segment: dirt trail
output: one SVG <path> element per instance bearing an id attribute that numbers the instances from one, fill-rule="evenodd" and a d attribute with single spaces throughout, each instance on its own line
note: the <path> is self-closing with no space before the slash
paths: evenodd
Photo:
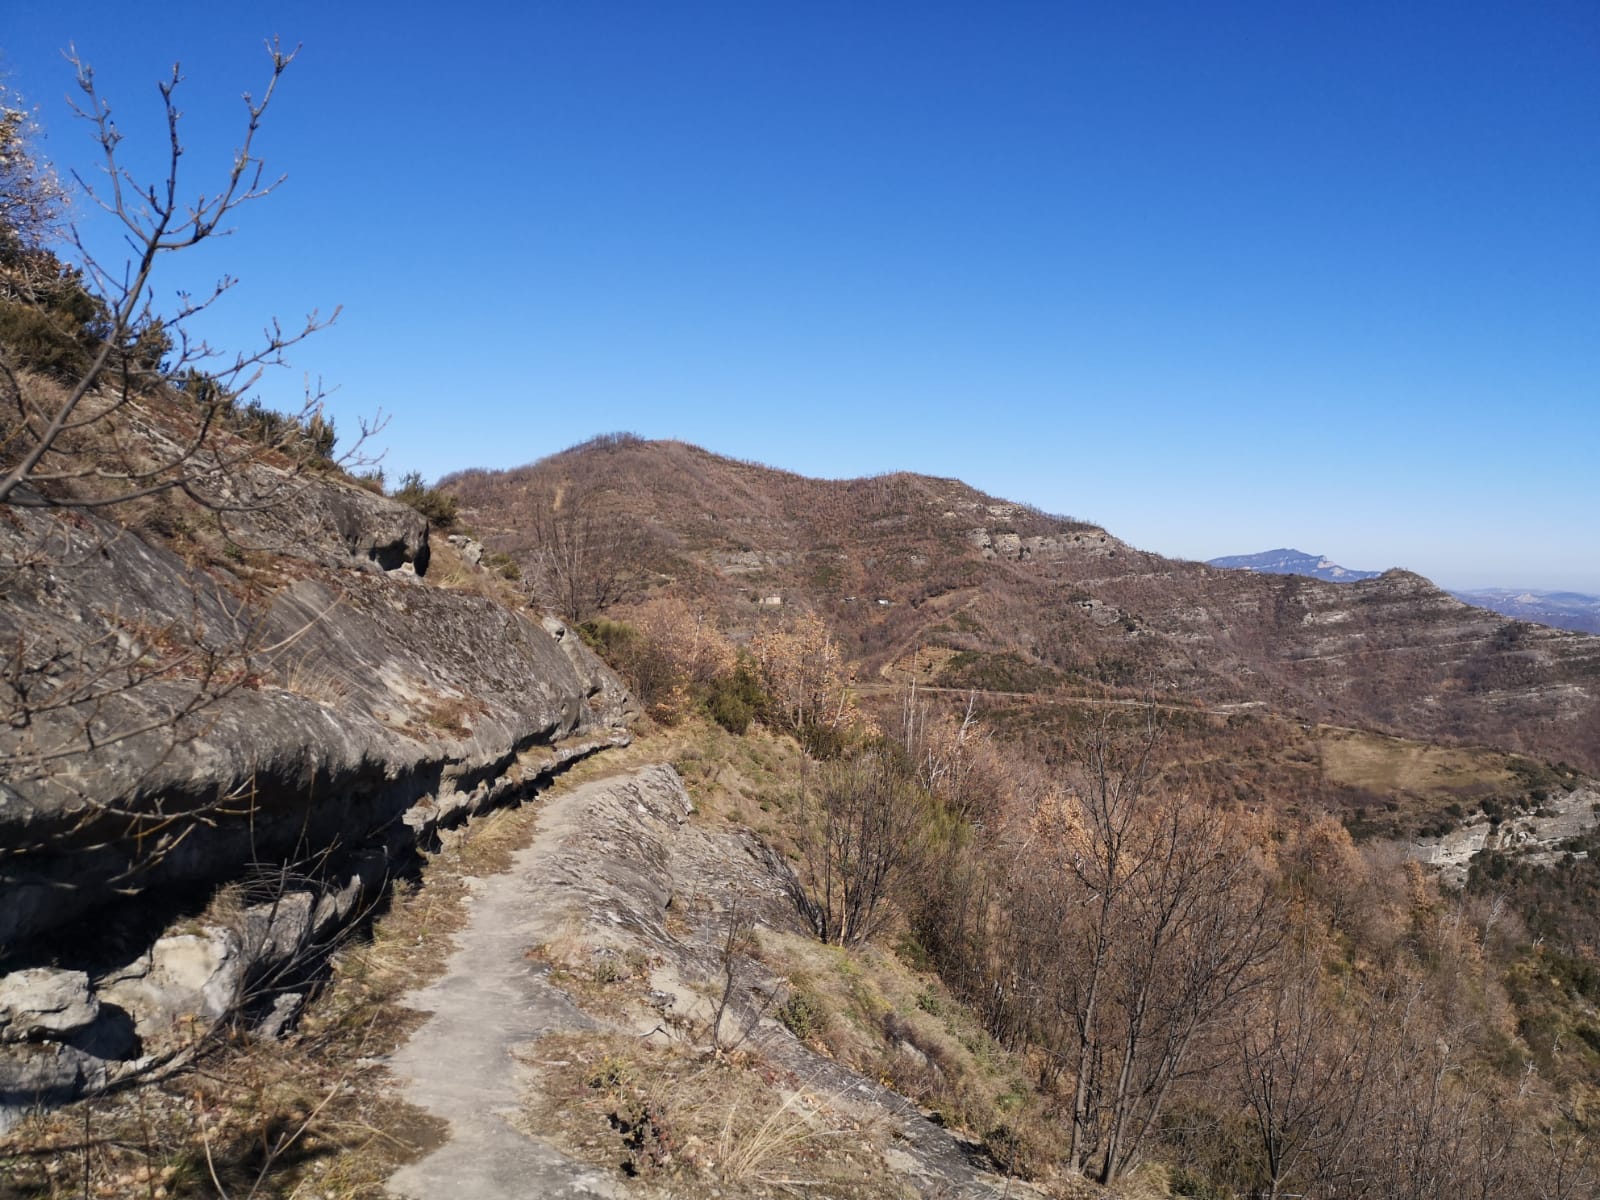
<path id="1" fill-rule="evenodd" d="M 524 1200 L 528 1197 L 618 1197 L 625 1194 L 608 1175 L 516 1130 L 511 1123 L 528 1080 L 511 1053 L 517 1046 L 552 1032 L 589 1031 L 596 1024 L 542 978 L 542 971 L 525 956 L 527 948 L 551 937 L 550 878 L 540 867 L 550 856 L 550 844 L 592 800 L 594 793 L 614 786 L 616 779 L 600 779 L 552 800 L 541 814 L 535 843 L 517 853 L 509 871 L 483 879 L 475 891 L 469 923 L 455 938 L 456 947 L 440 980 L 406 997 L 406 1005 L 432 1013 L 389 1063 L 406 1099 L 449 1123 L 448 1141 L 389 1181 L 390 1193 L 415 1200 Z"/>

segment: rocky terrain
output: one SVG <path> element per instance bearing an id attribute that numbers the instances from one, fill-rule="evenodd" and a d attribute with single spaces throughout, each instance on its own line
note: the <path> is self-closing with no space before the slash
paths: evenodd
<path id="1" fill-rule="evenodd" d="M 1442 878 L 1457 886 L 1464 884 L 1474 856 L 1486 850 L 1501 850 L 1535 866 L 1556 866 L 1568 852 L 1561 846 L 1600 825 L 1600 791 L 1584 787 L 1553 796 L 1531 811 L 1518 811 L 1501 820 L 1481 812 L 1448 834 L 1415 840 L 1408 849 L 1411 857 L 1438 869 Z M 1587 851 L 1575 851 L 1574 860 L 1587 859 Z"/>
<path id="2" fill-rule="evenodd" d="M 0 634 L 11 649 L 9 721 L 0 741 L 0 1109 L 101 1089 L 181 1056 L 201 1034 L 243 1005 L 268 1029 L 290 1020 L 325 949 L 414 865 L 416 848 L 465 815 L 524 795 L 567 762 L 624 740 L 631 707 L 622 687 L 561 623 L 520 614 L 487 597 L 429 585 L 428 523 L 411 510 L 331 475 L 304 482 L 287 503 L 242 515 L 230 525 L 230 555 L 182 554 L 183 543 L 68 509 L 14 509 L 0 526 L 5 572 Z"/>
<path id="3" fill-rule="evenodd" d="M 786 893 L 784 871 L 745 830 L 717 830 L 690 819 L 695 805 L 672 767 L 660 764 L 587 784 L 541 809 L 536 835 L 505 873 L 482 881 L 444 976 L 405 1001 L 431 1014 L 390 1063 L 407 1098 L 449 1123 L 445 1143 L 393 1177 L 391 1191 L 420 1200 L 447 1194 L 473 1199 L 626 1195 L 616 1160 L 627 1155 L 624 1137 L 595 1137 L 606 1125 L 579 1133 L 549 1105 L 575 1055 L 598 1064 L 609 1037 L 655 1045 L 663 1056 L 703 1035 L 744 1059 L 739 1071 L 773 1074 L 793 1110 L 774 1145 L 759 1148 L 759 1119 L 744 1130 L 731 1086 L 697 1146 L 687 1128 L 659 1166 L 669 1178 L 673 1155 L 739 1194 L 767 1194 L 768 1177 L 794 1170 L 783 1143 L 803 1140 L 806 1177 L 778 1189 L 843 1187 L 852 1196 L 905 1194 L 986 1197 L 1032 1191 L 980 1168 L 971 1150 L 893 1091 L 814 1051 L 777 1020 L 771 1000 L 786 984 L 767 967 L 742 957 L 729 975 L 724 948 L 730 921 L 739 912 L 763 933 L 805 935 Z M 722 1124 L 738 1120 L 743 1146 L 728 1138 Z M 651 1121 L 687 1120 L 667 1105 Z M 832 1134 L 853 1131 L 834 1147 Z"/>
<path id="4" fill-rule="evenodd" d="M 438 539 L 422 517 L 331 469 L 309 474 L 278 500 L 205 524 L 179 502 L 116 513 L 20 506 L 0 525 L 10 714 L 0 744 L 0 1118 L 177 1072 L 224 1027 L 266 1038 L 325 1022 L 313 1001 L 345 942 L 395 894 L 428 889 L 419 864 L 472 815 L 538 798 L 568 763 L 629 741 L 635 702 L 568 625 L 531 615 L 497 553 L 535 569 L 526 507 L 558 492 L 561 512 L 627 555 L 629 597 L 688 595 L 742 640 L 811 611 L 840 639 L 865 702 L 897 696 L 905 684 L 985 698 L 989 716 L 1043 762 L 1074 711 L 1134 711 L 1155 695 L 1194 788 L 1255 807 L 1269 791 L 1291 822 L 1313 798 L 1459 879 L 1475 852 L 1514 849 L 1530 863 L 1560 867 L 1568 839 L 1591 832 L 1597 796 L 1576 770 L 1484 749 L 1559 750 L 1580 768 L 1594 764 L 1600 639 L 1499 620 L 1402 571 L 1348 584 L 1182 564 L 1138 551 L 1098 527 L 982 495 L 957 482 L 908 475 L 840 483 L 800 479 L 681 446 L 610 439 L 504 477 L 472 473 L 453 482 L 471 529 Z M 769 1195 L 841 1183 L 858 1196 L 1017 1194 L 1008 1164 L 1046 1161 L 1001 1115 L 1031 1091 L 1025 1069 L 939 981 L 878 948 L 820 946 L 795 907 L 793 783 L 812 769 L 799 742 L 702 726 L 705 745 L 673 760 L 703 769 L 690 789 L 662 754 L 524 809 L 528 837 L 506 865 L 464 882 L 463 918 L 439 973 L 407 997 L 419 1024 L 361 1071 L 428 1133 L 386 1185 L 396 1196 L 545 1194 L 622 1195 L 676 1186 Z M 698 813 L 695 788 L 724 797 L 714 820 Z M 267 1166 L 300 1135 L 280 1134 Z"/>

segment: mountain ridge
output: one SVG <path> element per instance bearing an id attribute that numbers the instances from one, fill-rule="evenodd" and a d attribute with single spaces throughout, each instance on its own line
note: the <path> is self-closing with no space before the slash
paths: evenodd
<path id="1" fill-rule="evenodd" d="M 1600 638 L 1513 622 L 1460 602 L 1419 575 L 1401 569 L 1349 583 L 1235 570 L 1164 558 L 1125 543 L 1103 528 L 986 494 L 961 482 L 905 472 L 854 480 L 818 480 L 726 458 L 686 443 L 601 438 L 511 471 L 462 471 L 444 483 L 488 544 L 535 570 L 528 528 L 541 496 L 582 493 L 585 506 L 641 540 L 649 592 L 690 596 L 739 636 L 798 609 L 818 613 L 834 632 L 860 679 L 877 684 L 909 681 L 1081 697 L 1157 695 L 1212 708 L 1260 703 L 1299 720 L 1342 722 L 1430 740 L 1473 741 L 1600 766 Z"/>
<path id="2" fill-rule="evenodd" d="M 1384 572 L 1350 569 L 1336 564 L 1326 557 L 1288 548 L 1280 548 L 1253 554 L 1221 557 L 1207 560 L 1207 565 L 1227 569 L 1239 569 L 1278 574 L 1290 574 L 1305 575 L 1331 582 L 1351 582 L 1378 577 Z"/>
<path id="3" fill-rule="evenodd" d="M 1514 618 L 1584 633 L 1600 634 L 1600 596 L 1570 591 L 1508 588 L 1452 589 L 1451 594 L 1467 603 L 1492 610 Z"/>
<path id="4" fill-rule="evenodd" d="M 1516 619 L 1582 633 L 1600 634 L 1600 597 L 1579 592 L 1503 587 L 1445 590 L 1464 603 Z M 1207 560 L 1207 565 L 1224 569 L 1238 569 L 1263 573 L 1303 575 L 1331 582 L 1344 583 L 1379 577 L 1383 572 L 1345 568 L 1324 557 L 1289 548 L 1280 548 L 1253 554 L 1226 556 Z"/>

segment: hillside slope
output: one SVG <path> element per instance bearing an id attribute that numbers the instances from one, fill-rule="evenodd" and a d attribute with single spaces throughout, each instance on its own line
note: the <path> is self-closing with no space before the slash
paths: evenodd
<path id="1" fill-rule="evenodd" d="M 1155 693 L 1204 706 L 1265 705 L 1299 719 L 1367 726 L 1415 738 L 1483 742 L 1600 769 L 1600 638 L 1529 625 L 1461 603 L 1419 576 L 1399 570 L 1352 584 L 1225 570 L 1139 551 L 1100 528 L 983 494 L 957 480 L 902 474 L 847 481 L 818 480 L 728 459 L 683 443 L 603 438 L 514 471 L 466 471 L 444 482 L 487 541 L 532 567 L 534 511 L 555 495 L 574 496 L 636 537 L 649 586 L 697 596 L 735 629 L 750 629 L 798 608 L 817 611 L 833 626 L 866 683 L 881 675 L 997 690 L 1098 696 Z"/>

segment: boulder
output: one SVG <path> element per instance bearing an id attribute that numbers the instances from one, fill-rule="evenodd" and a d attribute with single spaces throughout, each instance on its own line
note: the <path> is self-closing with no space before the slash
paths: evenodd
<path id="1" fill-rule="evenodd" d="M 108 1080 L 107 1062 L 93 1055 L 61 1043 L 42 1043 L 9 1048 L 0 1058 L 0 1131 L 4 1131 L 21 1111 L 40 1105 L 65 1103 L 84 1093 L 104 1089 Z"/>
<path id="2" fill-rule="evenodd" d="M 477 566 L 481 564 L 485 551 L 483 544 L 476 540 L 461 534 L 451 534 L 447 539 L 451 545 L 457 549 L 463 559 L 470 565 Z"/>
<path id="3" fill-rule="evenodd" d="M 58 1041 L 91 1025 L 99 1015 L 99 1004 L 90 990 L 88 976 L 85 972 L 45 968 L 19 970 L 0 978 L 0 1044 L 47 1039 Z"/>
<path id="4" fill-rule="evenodd" d="M 242 993 L 247 962 L 237 939 L 224 930 L 212 928 L 201 933 L 173 935 L 159 939 L 149 952 L 99 985 L 98 996 L 131 1014 L 140 1039 L 160 1042 L 177 1027 L 198 1023 L 208 1030 L 232 1010 Z"/>

